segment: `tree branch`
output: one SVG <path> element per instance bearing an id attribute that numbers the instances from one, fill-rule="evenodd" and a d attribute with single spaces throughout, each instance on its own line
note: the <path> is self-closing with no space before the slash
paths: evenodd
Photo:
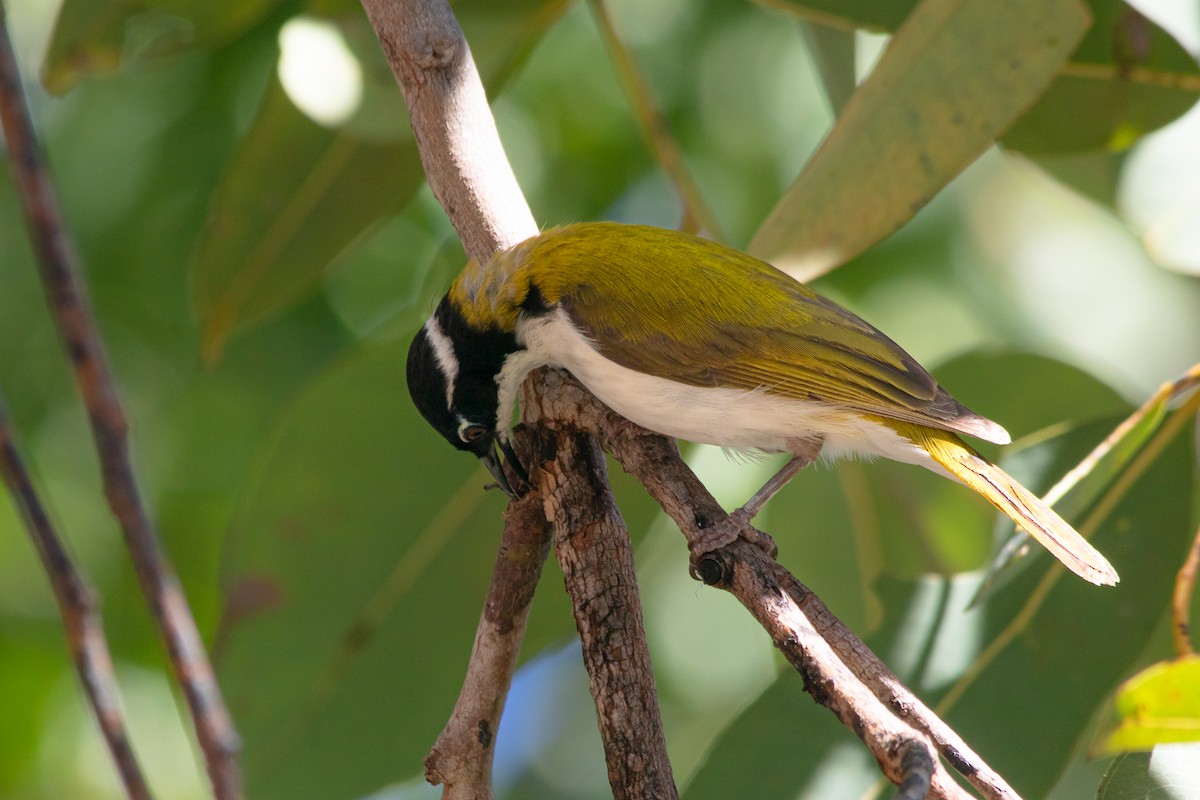
<path id="1" fill-rule="evenodd" d="M 606 718 L 605 695 L 617 686 L 637 697 L 637 713 L 647 712 L 643 726 L 661 732 L 649 677 L 631 683 L 606 676 L 606 657 L 649 671 L 649 657 L 627 657 L 632 640 L 645 647 L 635 593 L 616 599 L 602 590 L 616 586 L 634 586 L 632 568 L 625 556 L 607 557 L 624 530 L 609 496 L 601 456 L 590 436 L 596 436 L 650 492 L 690 539 L 728 516 L 681 461 L 672 442 L 642 430 L 610 412 L 568 376 L 543 369 L 526 383 L 523 407 L 527 424 L 533 408 L 558 436 L 535 432 L 536 441 L 555 443 L 550 458 L 535 458 L 545 511 L 555 528 L 556 547 L 571 589 L 615 792 L 625 791 L 621 781 L 652 775 L 629 796 L 649 796 L 651 783 L 673 791 L 668 763 L 658 764 L 656 750 L 646 750 L 652 760 L 642 765 L 626 761 L 635 748 L 623 746 Z M 922 796 L 927 783 L 936 798 L 968 797 L 933 756 L 935 745 L 987 798 L 1016 798 L 1012 790 L 890 674 L 862 643 L 830 615 L 814 614 L 823 630 L 806 615 L 809 605 L 828 613 L 810 593 L 760 549 L 741 539 L 700 562 L 698 572 L 734 593 L 766 627 L 782 651 L 804 676 L 809 689 L 861 737 L 891 781 L 905 784 L 903 798 Z M 447 5 L 439 0 L 362 0 L 403 92 L 431 187 L 449 215 L 471 257 L 481 261 L 537 232 L 506 160 L 465 40 Z M 746 536 L 768 543 L 766 535 L 747 527 Z"/>
<path id="2" fill-rule="evenodd" d="M 151 795 L 129 740 L 120 706 L 119 691 L 94 592 L 77 569 L 49 519 L 17 450 L 4 406 L 0 396 L 0 472 L 21 514 L 51 583 L 63 622 L 68 645 L 86 697 L 91 706 L 127 796 L 133 800 L 149 800 Z"/>
<path id="3" fill-rule="evenodd" d="M 572 603 L 606 757 L 609 782 L 616 800 L 652 799 L 667 800 L 678 797 L 668 756 L 635 577 L 633 555 L 628 533 L 608 485 L 604 455 L 594 437 L 580 431 L 560 427 L 553 432 L 541 428 L 540 449 L 533 462 L 541 467 L 535 472 L 547 516 L 554 528 L 555 549 Z"/>
<path id="4" fill-rule="evenodd" d="M 525 630 L 534 593 L 550 544 L 551 530 L 543 511 L 540 497 L 532 494 L 510 505 L 506 513 L 504 530 L 462 690 L 450 719 L 425 761 L 427 780 L 434 785 L 444 785 L 443 800 L 489 800 L 492 796 L 492 769 L 495 740 Z"/>
<path id="5" fill-rule="evenodd" d="M 469 46 L 447 2 L 435 0 L 362 0 L 363 6 L 402 91 L 416 137 L 428 183 L 457 230 L 468 255 L 482 263 L 495 253 L 537 234 L 538 229 L 506 157 Z"/>
<path id="6" fill-rule="evenodd" d="M 1013 800 L 1019 795 L 916 696 L 810 591 L 758 547 L 751 547 L 742 538 L 729 547 L 700 561 L 695 571 L 702 580 L 738 594 L 727 582 L 724 560 L 736 545 L 734 562 L 757 553 L 750 565 L 761 572 L 769 563 L 774 581 L 786 591 L 819 635 L 812 647 L 832 647 L 839 662 L 886 707 L 883 713 L 905 722 L 916 735 L 927 736 L 939 753 L 988 800 Z M 542 398 L 553 398 L 553 403 L 543 400 L 543 413 L 551 419 L 578 426 L 595 434 L 626 470 L 643 485 L 686 536 L 726 518 L 726 513 L 681 459 L 673 441 L 639 428 L 598 402 L 574 378 L 560 371 L 544 370 L 536 374 Z M 768 612 L 752 606 L 765 606 L 771 601 L 769 594 L 737 596 L 757 618 Z"/>
<path id="7" fill-rule="evenodd" d="M 47 170 L 43 164 L 6 25 L 4 10 L 0 5 L 0 112 L 9 156 L 48 301 L 65 348 L 69 356 L 88 416 L 101 466 L 105 495 L 121 528 L 139 583 L 164 640 L 177 679 L 187 700 L 215 796 L 223 800 L 241 797 L 241 780 L 236 758 L 240 745 L 219 690 L 201 638 L 177 578 L 160 547 L 156 531 L 145 512 L 130 463 L 126 421 L 71 244 Z"/>
<path id="8" fill-rule="evenodd" d="M 429 184 L 453 222 L 469 255 L 480 261 L 539 232 L 506 158 L 467 43 L 446 2 L 363 0 L 363 5 L 405 97 Z M 615 540 L 627 536 L 618 516 L 605 524 L 606 535 L 581 548 L 560 525 L 556 539 L 560 559 L 577 560 L 580 567 L 567 579 L 576 612 L 614 789 L 628 797 L 675 796 L 660 723 L 642 724 L 659 713 L 648 670 L 649 663 L 631 559 L 601 557 L 616 552 Z M 556 492 L 606 485 L 593 460 L 582 467 L 548 463 L 545 475 L 554 475 Z M 497 671 L 483 662 L 494 659 L 484 647 L 473 653 L 467 681 L 491 673 L 492 685 L 483 691 L 486 706 L 497 716 L 484 715 L 490 724 L 497 719 L 503 703 L 495 697 Z M 432 780 L 442 779 L 448 766 L 442 747 L 459 738 L 464 726 L 453 719 L 426 763 Z M 614 602 L 619 612 L 603 620 L 590 617 L 593 586 L 624 587 Z M 477 773 L 491 752 L 480 747 L 469 768 L 455 768 L 477 798 L 490 796 L 490 780 L 486 786 Z M 494 577 L 492 591 L 519 594 L 532 590 L 528 569 Z M 606 643 L 627 636 L 634 655 L 627 659 L 610 659 Z M 641 708 L 632 727 L 611 722 L 624 719 L 616 708 Z M 557 502 L 553 495 L 542 494 L 548 511 Z M 465 685 L 460 704 L 476 690 Z M 527 395 L 523 408 L 534 408 L 534 398 Z M 595 446 L 578 443 L 587 452 Z M 658 786 L 670 787 L 669 795 Z"/>

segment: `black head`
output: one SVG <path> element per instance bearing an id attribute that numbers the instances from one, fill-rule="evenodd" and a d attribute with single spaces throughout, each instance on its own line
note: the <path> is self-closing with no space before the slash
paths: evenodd
<path id="1" fill-rule="evenodd" d="M 414 338 L 409 351 L 407 365 L 407 381 L 410 394 L 416 407 L 431 426 L 456 448 L 472 453 L 483 461 L 502 489 L 512 496 L 516 496 L 504 473 L 496 449 L 501 448 L 520 473 L 520 466 L 514 457 L 505 437 L 498 437 L 499 386 L 496 379 L 507 357 L 518 349 L 515 335 L 494 329 L 479 330 L 470 326 L 446 298 L 442 301 L 435 312 Z"/>

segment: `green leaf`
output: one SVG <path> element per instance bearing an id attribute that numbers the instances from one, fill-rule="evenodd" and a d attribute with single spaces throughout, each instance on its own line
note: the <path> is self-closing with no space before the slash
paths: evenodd
<path id="1" fill-rule="evenodd" d="M 1125 754 L 1114 759 L 1107 770 L 1097 793 L 1097 800 L 1132 800 L 1171 799 L 1186 800 L 1194 795 L 1196 786 L 1200 786 L 1200 745 L 1175 745 L 1156 746 L 1153 751 Z"/>
<path id="2" fill-rule="evenodd" d="M 1144 135 L 1179 117 L 1200 99 L 1200 64 L 1168 33 L 1126 4 L 1112 0 L 1095 0 L 1090 3 L 1095 20 L 1088 33 L 1055 83 L 1001 140 L 1006 147 L 1031 154 L 1058 154 L 1093 150 L 1122 151 Z"/>
<path id="3" fill-rule="evenodd" d="M 1161 427 L 1167 415 L 1168 406 L 1182 394 L 1192 390 L 1200 380 L 1200 368 L 1193 368 L 1177 381 L 1166 384 L 1132 414 L 1118 425 L 1079 462 L 1047 491 L 1045 498 L 1067 521 L 1078 522 L 1084 513 L 1126 468 L 1149 440 Z M 982 595 L 1001 583 L 1005 574 L 1028 555 L 1042 556 L 1041 548 L 1028 548 L 1029 535 L 1015 529 L 1013 535 L 990 564 L 981 589 Z"/>
<path id="4" fill-rule="evenodd" d="M 217 47 L 239 38 L 261 23 L 282 4 L 282 0 L 245 0 L 235 3 L 217 3 L 205 0 L 64 0 L 49 42 L 42 70 L 42 82 L 50 93 L 64 95 L 86 76 L 111 73 L 134 56 L 140 58 L 160 56 L 191 48 Z"/>
<path id="5" fill-rule="evenodd" d="M 897 31 L 874 70 L 859 87 L 824 142 L 785 193 L 753 239 L 749 250 L 806 281 L 849 259 L 902 226 L 947 183 L 978 156 L 1044 91 L 1088 28 L 1087 10 L 1075 0 L 1031 0 L 1002 4 L 924 0 Z"/>
<path id="6" fill-rule="evenodd" d="M 192 267 L 194 304 L 203 330 L 203 351 L 207 360 L 217 359 L 229 337 L 290 307 L 316 290 L 329 264 L 382 219 L 401 211 L 424 181 L 424 173 L 403 112 L 403 101 L 364 16 L 337 18 L 367 77 L 363 108 L 345 125 L 331 129 L 314 124 L 291 103 L 277 79 L 272 81 L 255 122 L 221 178 Z M 494 92 L 565 5 L 559 0 L 526 0 L 520 7 L 495 16 L 484 3 L 464 3 L 456 8 L 487 88 Z M 399 253 L 397 269 L 410 268 Z"/>
<path id="7" fill-rule="evenodd" d="M 422 760 L 448 718 L 463 677 L 501 529 L 505 497 L 480 489 L 489 478 L 475 460 L 443 444 L 403 398 L 406 341 L 370 346 L 326 371 L 285 415 L 231 523 L 224 556 L 226 608 L 216 647 L 219 677 L 244 740 L 248 794 L 258 798 L 355 797 L 422 770 Z M 552 567 L 535 602 L 524 652 L 569 638 L 574 627 Z"/>
<path id="8" fill-rule="evenodd" d="M 1118 689 L 1115 702 L 1117 724 L 1105 737 L 1102 747 L 1108 753 L 1135 750 L 1148 750 L 1159 744 L 1200 740 L 1200 656 L 1192 656 L 1152 665 L 1128 680 Z"/>
<path id="9" fill-rule="evenodd" d="M 239 329 L 258 323 L 289 307 L 316 289 L 328 264 L 383 215 L 400 212 L 424 180 L 414 142 L 370 142 L 343 130 L 326 129 L 313 123 L 293 105 L 277 80 L 272 81 L 257 120 L 235 155 L 217 189 L 192 268 L 192 295 L 203 332 L 203 350 L 208 361 L 217 358 L 229 337 Z"/>
<path id="10" fill-rule="evenodd" d="M 1175 571 L 1191 538 L 1192 491 L 1196 468 L 1186 435 L 1177 437 L 1104 517 L 1093 540 L 1121 573 L 1121 584 L 1112 588 L 1097 588 L 1077 579 L 1045 559 L 1043 568 L 1026 570 L 982 607 L 962 614 L 965 623 L 984 648 L 938 706 L 944 717 L 978 752 L 987 753 L 992 766 L 1008 777 L 1022 796 L 1043 796 L 1050 790 L 1080 743 L 1081 733 L 1115 683 L 1132 670 L 1168 605 Z M 1044 472 L 1054 475 L 1057 463 L 1067 462 L 1085 452 L 1101 427 L 1097 423 L 1037 446 L 1045 451 Z"/>
<path id="11" fill-rule="evenodd" d="M 812 22 L 801 21 L 801 30 L 818 69 L 826 95 L 835 114 L 840 113 L 856 89 L 856 43 L 854 33 Z"/>

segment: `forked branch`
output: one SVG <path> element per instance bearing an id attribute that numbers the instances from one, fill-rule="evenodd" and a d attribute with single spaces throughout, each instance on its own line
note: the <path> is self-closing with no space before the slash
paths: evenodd
<path id="1" fill-rule="evenodd" d="M 804 678 L 815 696 L 861 737 L 890 780 L 903 785 L 901 797 L 969 798 L 933 753 L 939 752 L 987 798 L 1016 798 L 1016 794 L 893 676 L 811 593 L 761 550 L 741 540 L 703 560 L 699 570 L 709 582 L 733 592 L 761 623 Z M 430 185 L 458 230 L 470 257 L 481 260 L 538 232 L 508 165 L 465 40 L 445 0 L 362 0 L 404 94 Z M 685 533 L 725 518 L 725 513 L 681 460 L 672 442 L 637 428 L 606 409 L 569 376 L 543 369 L 526 383 L 525 407 L 539 412 L 538 425 L 552 429 L 555 436 L 535 432 L 535 441 L 556 441 L 553 453 L 533 460 L 533 476 L 560 547 L 583 546 L 580 551 L 558 553 L 568 571 L 578 572 L 574 558 L 589 559 L 585 571 L 597 569 L 596 579 L 632 582 L 632 571 L 620 565 L 624 558 L 596 558 L 586 550 L 603 553 L 624 530 L 610 503 L 602 461 L 591 437 L 596 437 L 639 479 Z M 610 645 L 604 637 L 622 631 L 621 647 L 645 648 L 638 605 L 625 601 L 602 609 L 613 619 L 599 632 L 585 619 L 588 602 L 576 599 L 576 616 L 585 652 Z M 602 666 L 588 662 L 612 777 L 618 781 L 613 749 L 624 746 L 605 730 L 604 717 L 615 701 L 608 696 Z M 613 785 L 620 797 L 649 797 L 670 783 L 669 766 L 663 765 L 657 780 L 632 788 Z M 647 716 L 649 734 L 633 744 L 655 754 L 660 726 Z M 490 784 L 478 794 L 462 793 L 462 797 L 490 797 Z M 648 671 L 649 661 L 621 659 Z M 649 676 L 643 676 L 637 686 L 654 689 Z M 566 508 L 563 498 L 570 496 L 581 505 Z M 491 681 L 489 692 L 501 691 L 502 681 Z M 530 571 L 524 570 L 521 587 L 528 588 Z"/>

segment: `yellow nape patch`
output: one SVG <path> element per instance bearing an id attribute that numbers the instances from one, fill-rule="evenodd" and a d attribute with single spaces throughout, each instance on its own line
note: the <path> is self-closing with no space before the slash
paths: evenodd
<path id="1" fill-rule="evenodd" d="M 523 244 L 494 256 L 481 266 L 475 259 L 469 262 L 449 290 L 449 298 L 454 306 L 471 326 L 482 329 L 495 328 L 506 331 L 514 331 L 521 305 L 529 296 L 530 276 Z"/>

